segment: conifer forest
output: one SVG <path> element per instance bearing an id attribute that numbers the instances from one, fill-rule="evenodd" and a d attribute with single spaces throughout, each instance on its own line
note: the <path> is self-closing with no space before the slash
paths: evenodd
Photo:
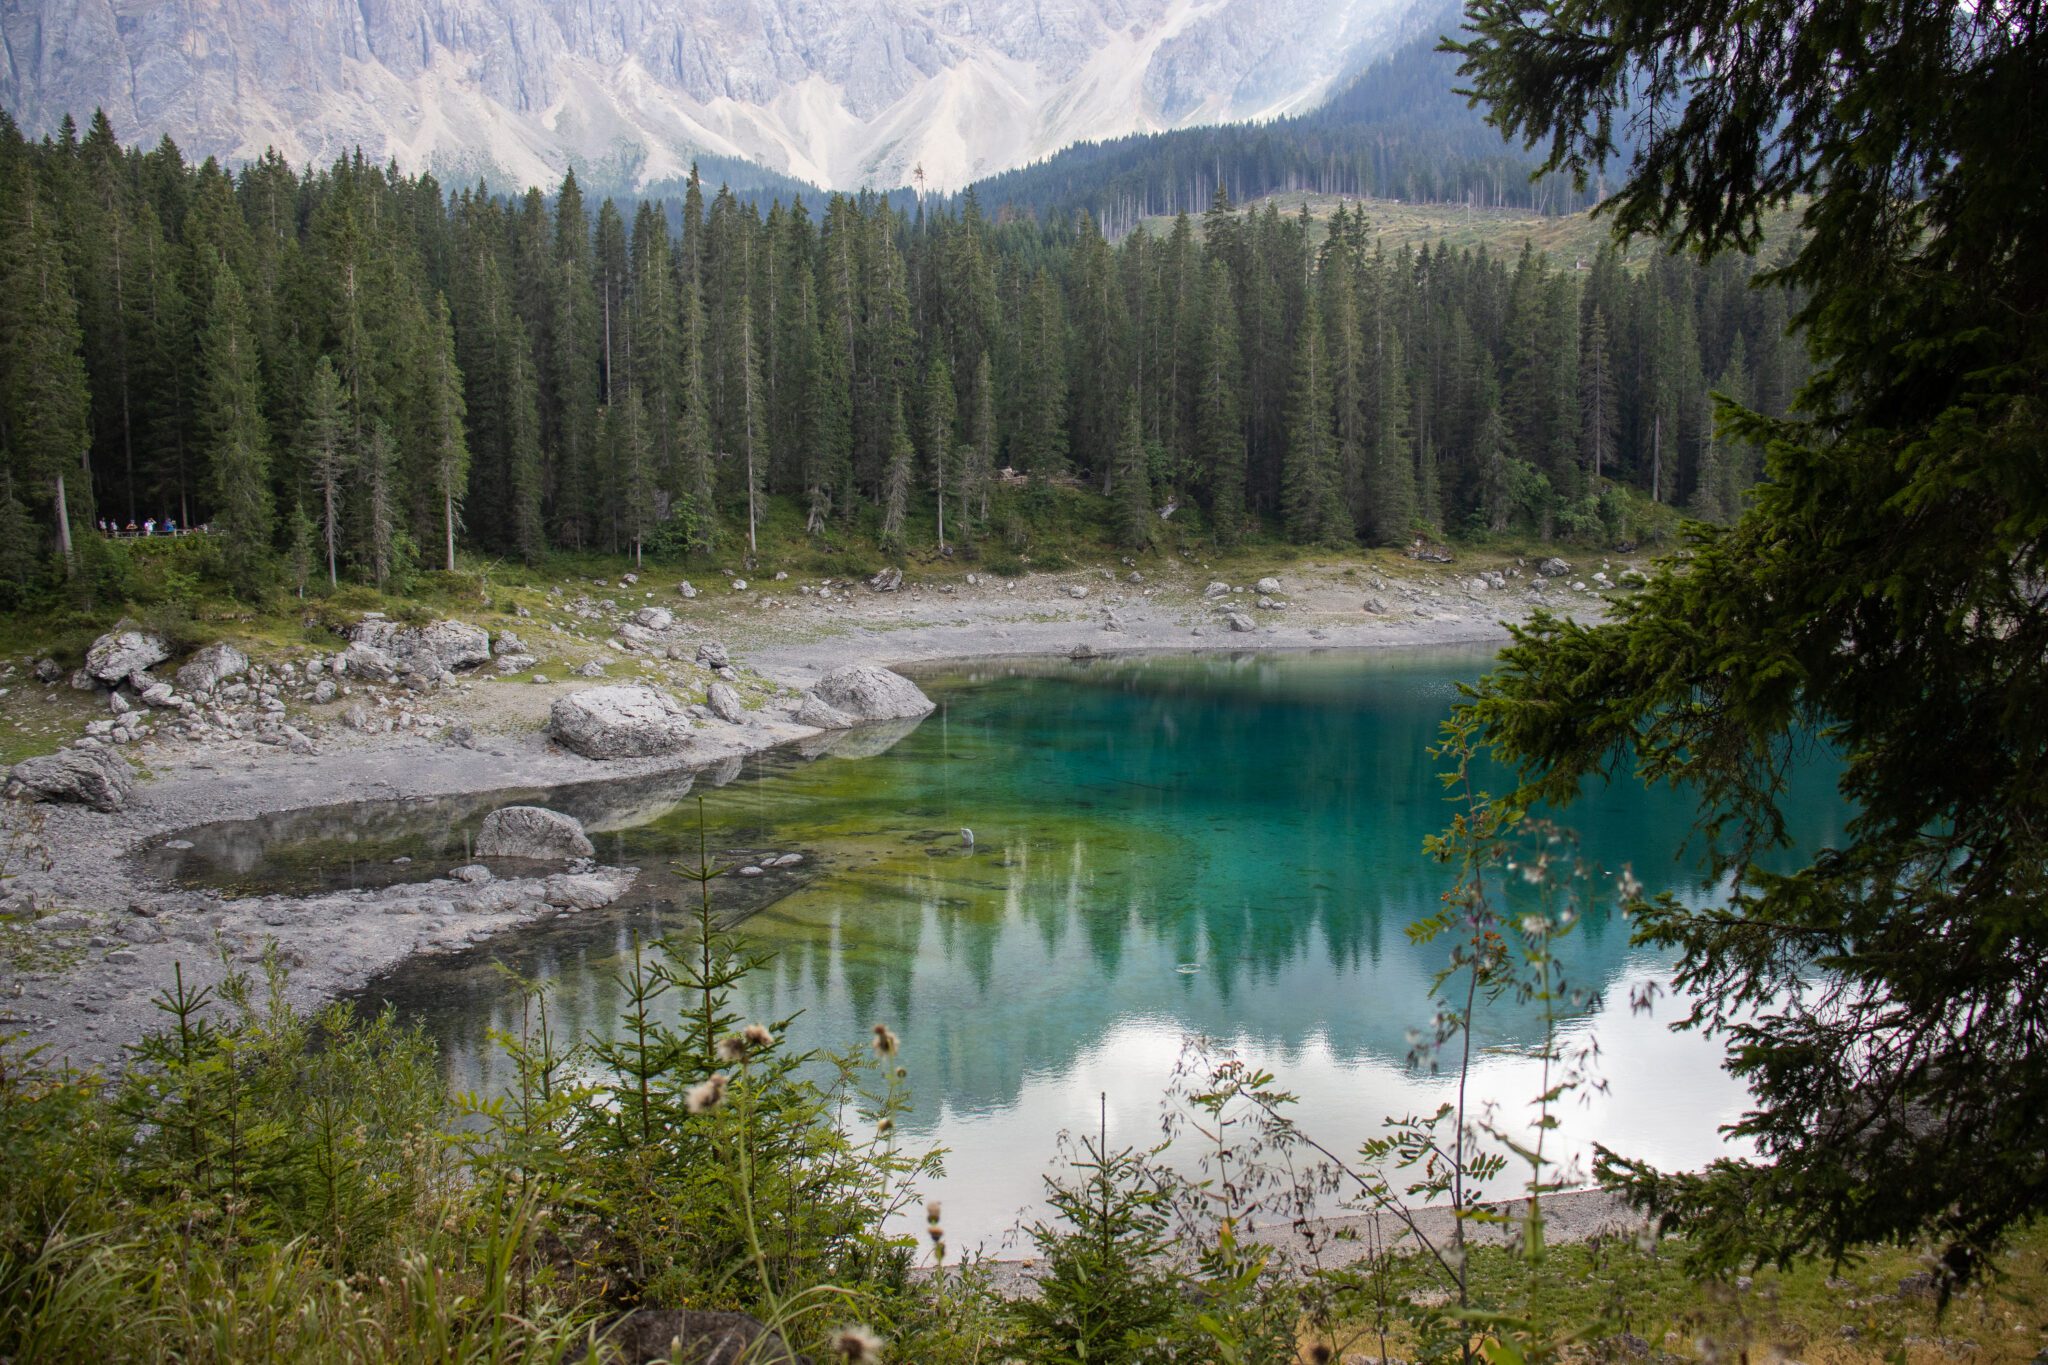
<path id="1" fill-rule="evenodd" d="M 1254 533 L 1331 547 L 1518 529 L 1557 540 L 1630 540 L 1627 490 L 1705 520 L 1728 519 L 1760 472 L 1760 451 L 1716 437 L 1712 394 L 1782 415 L 1806 372 L 1786 290 L 1750 288 L 1760 263 L 1728 254 L 1705 264 L 1646 245 L 1570 261 L 1466 249 L 1384 250 L 1365 206 L 1341 203 L 1323 218 L 1213 204 L 1108 240 L 1086 213 L 1047 218 L 966 198 L 930 213 L 871 193 L 759 205 L 691 180 L 681 201 L 589 202 L 572 173 L 550 194 L 447 186 L 355 157 L 325 167 L 188 165 L 172 142 L 136 151 L 102 117 L 34 144 L 0 126 L 2 554 L 9 582 L 47 581 L 86 532 L 164 525 L 212 530 L 239 582 L 359 579 L 382 586 L 414 568 L 452 567 L 458 545 L 536 561 L 554 548 L 659 557 L 749 552 L 768 499 L 791 499 L 814 534 L 857 523 L 886 548 L 972 546 L 989 532 L 994 490 L 1068 481 L 1109 498 L 1122 545 L 1143 547 L 1163 517 L 1198 523 L 1221 545 Z"/>

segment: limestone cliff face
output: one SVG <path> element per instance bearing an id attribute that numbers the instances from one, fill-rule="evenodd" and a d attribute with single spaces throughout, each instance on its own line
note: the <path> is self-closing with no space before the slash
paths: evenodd
<path id="1" fill-rule="evenodd" d="M 125 141 L 172 136 L 190 156 L 252 157 L 272 145 L 294 159 L 327 159 L 353 149 L 454 178 L 485 174 L 507 188 L 554 179 L 572 161 L 598 180 L 633 185 L 682 173 L 694 152 L 741 156 L 832 187 L 904 184 L 918 165 L 936 189 L 1044 156 L 1073 141 L 1197 123 L 1270 116 L 1314 103 L 1331 80 L 1391 35 L 1406 0 L 0 0 L 0 101 L 32 135 L 103 106 Z"/>

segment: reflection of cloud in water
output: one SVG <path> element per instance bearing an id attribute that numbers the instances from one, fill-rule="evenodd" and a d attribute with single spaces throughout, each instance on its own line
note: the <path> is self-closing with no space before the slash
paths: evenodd
<path id="1" fill-rule="evenodd" d="M 1093 1134 L 1105 1103 L 1112 1144 L 1149 1147 L 1162 1136 L 1162 1104 L 1188 1036 L 1173 1020 L 1136 1014 L 1118 1021 L 1061 1067 L 1029 1073 L 1012 1102 L 990 1109 L 925 1108 L 904 1126 L 905 1142 L 917 1149 L 934 1142 L 954 1152 L 931 1196 L 943 1200 L 953 1245 L 998 1250 L 1021 1210 L 1039 1215 L 1044 1173 L 1055 1156 L 1048 1135 L 1061 1129 Z M 1554 1111 L 1560 1124 L 1546 1142 L 1566 1170 L 1588 1168 L 1593 1141 L 1670 1168 L 1688 1169 L 1742 1150 L 1726 1144 L 1717 1130 L 1741 1116 L 1746 1095 L 1721 1068 L 1718 1044 L 1695 1033 L 1678 1033 L 1629 1013 L 1628 995 L 1663 974 L 1639 963 L 1614 978 L 1607 1007 L 1568 1029 L 1568 1043 L 1598 1036 L 1604 1093 L 1588 1089 L 1566 1097 Z M 1412 1072 L 1384 1058 L 1352 1054 L 1317 1034 L 1281 1050 L 1249 1037 L 1211 1039 L 1276 1072 L 1276 1085 L 1301 1097 L 1289 1113 L 1305 1133 L 1348 1158 L 1391 1117 L 1428 1112 L 1454 1098 L 1454 1076 Z M 1533 1057 L 1490 1052 L 1476 1059 L 1471 1090 L 1473 1113 L 1490 1103 L 1502 1128 L 1530 1140 L 1541 1066 Z M 1512 1163 L 1486 1190 L 1491 1198 L 1518 1195 L 1527 1168 Z M 1181 1139 L 1167 1159 L 1194 1175 L 1202 1143 Z"/>

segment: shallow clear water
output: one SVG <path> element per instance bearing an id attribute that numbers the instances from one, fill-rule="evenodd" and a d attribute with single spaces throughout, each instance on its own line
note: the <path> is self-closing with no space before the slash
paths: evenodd
<path id="1" fill-rule="evenodd" d="M 728 908 L 758 908 L 743 933 L 778 956 L 746 989 L 745 1013 L 763 1019 L 796 1015 L 795 1044 L 839 1048 L 859 1043 L 876 1020 L 897 1030 L 919 1107 L 905 1133 L 951 1149 L 941 1195 L 955 1246 L 998 1237 L 1037 1196 L 1060 1128 L 1093 1129 L 1105 1103 L 1113 1139 L 1156 1141 L 1164 1092 L 1185 1038 L 1196 1033 L 1243 1049 L 1302 1097 L 1297 1119 L 1334 1148 L 1351 1149 L 1388 1115 L 1436 1105 L 1448 1082 L 1404 1067 L 1410 1029 L 1426 1022 L 1443 946 L 1414 947 L 1403 931 L 1447 885 L 1419 847 L 1451 814 L 1427 751 L 1460 683 L 1485 671 L 1485 652 L 1388 657 L 1335 653 L 987 665 L 923 678 L 941 710 L 888 747 L 871 737 L 840 753 L 764 755 L 697 785 L 713 856 L 802 851 L 800 867 L 719 888 Z M 414 963 L 370 990 L 424 1019 L 443 1044 L 456 1085 L 488 1087 L 503 1076 L 484 1031 L 515 1024 L 492 956 L 553 981 L 559 1019 L 574 1030 L 605 1028 L 618 1005 L 611 974 L 632 942 L 676 923 L 685 890 L 658 869 L 696 851 L 698 806 L 672 783 L 552 794 L 596 823 L 600 856 L 656 870 L 631 905 L 555 922 L 459 957 Z M 1566 944 L 1573 978 L 1605 995 L 1571 1027 L 1598 1032 L 1607 1091 L 1572 1099 L 1562 1117 L 1569 1146 L 1600 1142 L 1665 1163 L 1697 1165 L 1721 1151 L 1715 1130 L 1743 1107 L 1711 1044 L 1629 1010 L 1630 995 L 1660 978 L 1664 963 L 1629 946 L 1625 920 L 1597 913 Z M 388 859 L 411 855 L 432 873 L 463 852 L 463 832 L 501 799 L 294 817 L 288 827 L 188 833 L 199 846 L 162 870 L 256 887 L 335 879 L 341 828 L 353 877 L 404 875 Z M 1618 783 L 1568 812 L 1586 858 L 1697 900 L 1714 894 L 1678 859 L 1695 815 L 1681 795 Z M 1527 1049 L 1540 1035 L 1529 1012 L 1500 1007 L 1482 1021 L 1478 1091 L 1512 1117 L 1537 1088 Z M 1803 849 L 1838 841 L 1845 813 L 1824 771 L 1814 771 L 1787 803 Z"/>

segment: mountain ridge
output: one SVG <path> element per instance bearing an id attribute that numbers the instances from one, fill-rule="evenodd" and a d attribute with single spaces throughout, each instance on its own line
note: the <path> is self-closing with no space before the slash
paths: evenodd
<path id="1" fill-rule="evenodd" d="M 545 185 L 573 166 L 585 177 L 630 188 L 680 177 L 701 156 L 751 160 L 780 175 L 834 189 L 906 185 L 945 191 L 1045 157 L 1080 139 L 1276 117 L 1313 107 L 1347 74 L 1406 35 L 1425 9 L 1402 0 L 1032 0 L 501 0 L 31 0 L 0 16 L 0 100 L 32 136 L 103 107 L 123 135 L 148 142 L 168 133 L 194 156 L 248 161 L 272 146 L 294 161 L 325 161 L 355 149 L 451 180 Z"/>

